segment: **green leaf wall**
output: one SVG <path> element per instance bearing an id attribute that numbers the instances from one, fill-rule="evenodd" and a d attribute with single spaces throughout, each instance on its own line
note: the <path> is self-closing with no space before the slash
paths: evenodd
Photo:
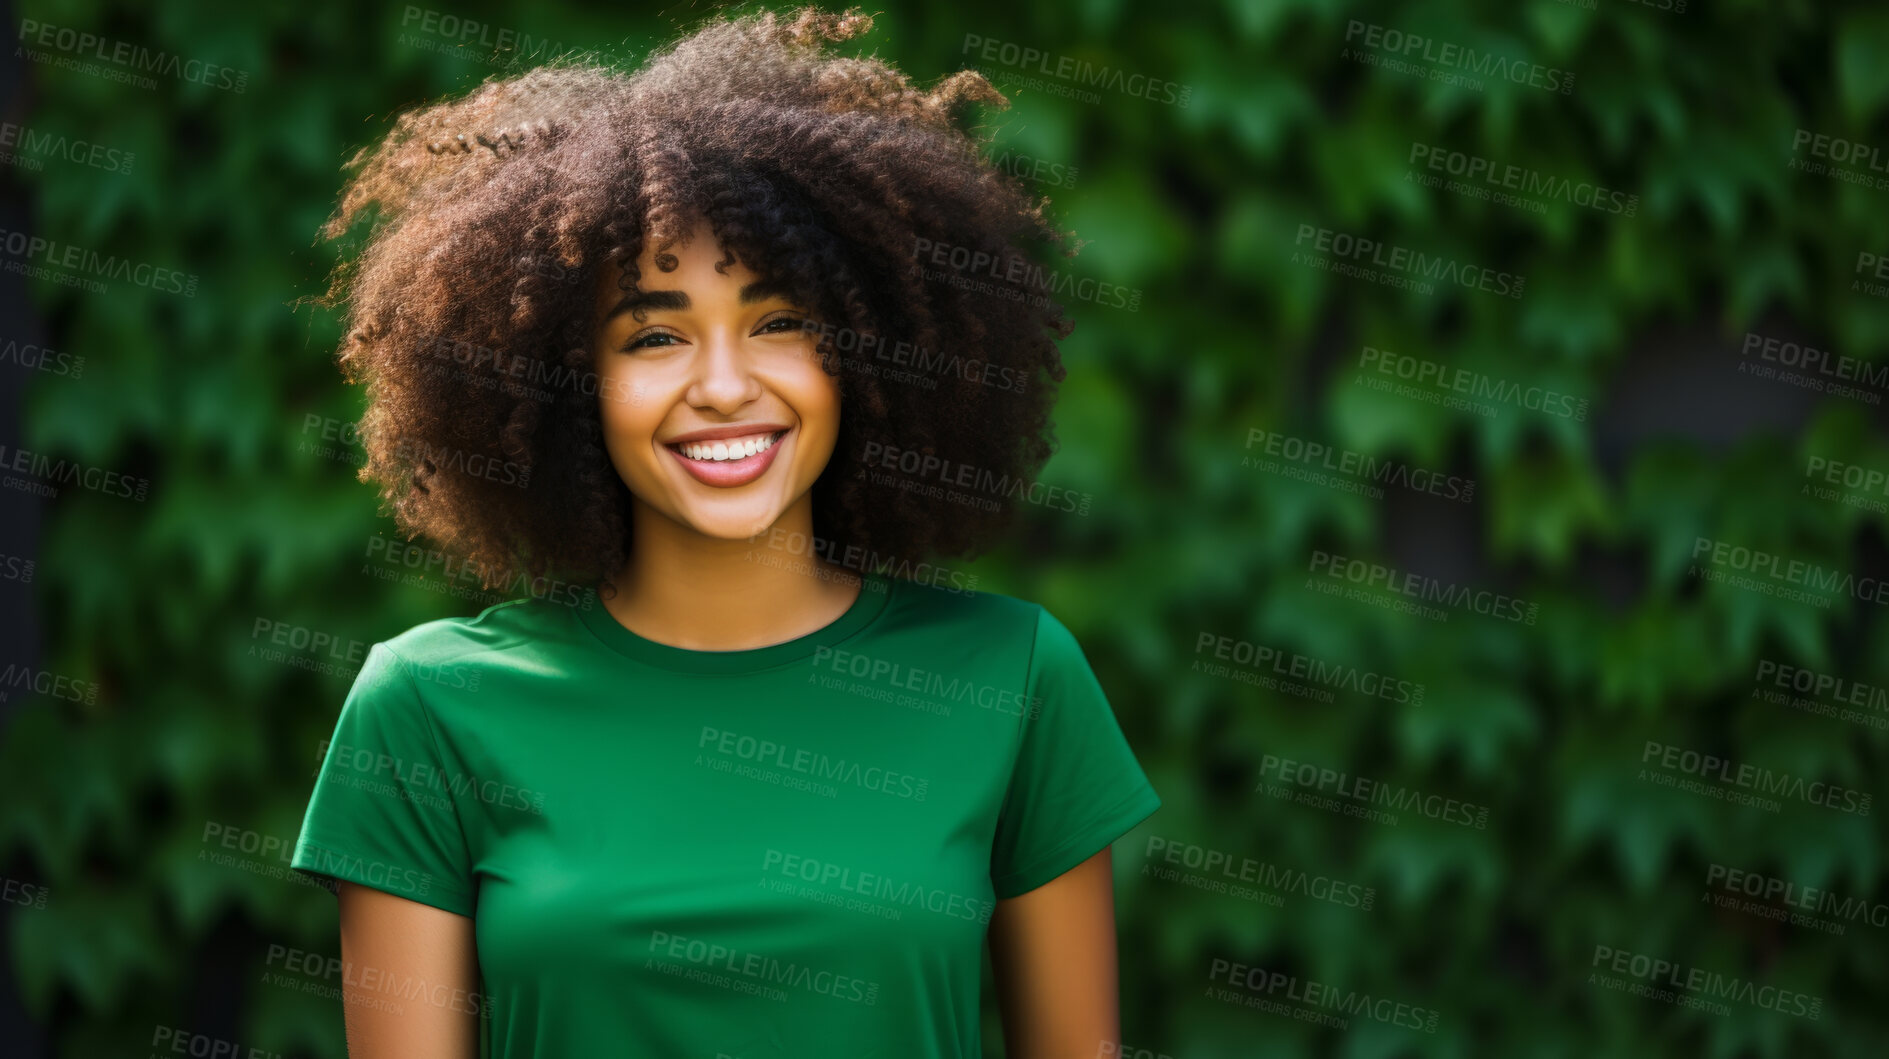
<path id="1" fill-rule="evenodd" d="M 1284 0 L 899 3 L 879 8 L 868 46 L 926 82 L 976 62 L 1014 101 L 981 117 L 1013 165 L 1033 164 L 1063 224 L 1088 240 L 1075 271 L 1140 293 L 1135 309 L 1075 299 L 1050 483 L 1089 497 L 1086 512 L 1029 507 L 1012 542 L 971 566 L 982 586 L 1044 603 L 1081 639 L 1165 807 L 1115 846 L 1124 1039 L 1135 1055 L 1174 1057 L 1862 1057 L 1889 1047 L 1889 892 L 1881 850 L 1885 751 L 1884 531 L 1889 303 L 1862 255 L 1889 255 L 1889 15 L 1864 2 L 1321 3 Z M 19 226 L 0 245 L 32 312 L 6 324 L 23 417 L 6 446 L 147 483 L 142 499 L 68 485 L 47 501 L 11 486 L 7 519 L 44 519 L 30 578 L 2 560 L 0 590 L 30 601 L 45 654 L 3 659 L 65 682 L 0 688 L 0 850 L 14 1037 L 23 1055 L 136 1055 L 188 1033 L 288 1056 L 345 1054 L 336 998 L 271 982 L 272 952 L 336 953 L 335 898 L 284 873 L 316 762 L 350 678 L 255 654 L 280 627 L 366 644 L 484 602 L 361 574 L 376 538 L 393 538 L 341 430 L 363 407 L 332 366 L 338 321 L 308 305 L 338 251 L 314 239 L 340 188 L 341 162 L 407 108 L 522 61 L 453 43 L 427 21 L 464 20 L 633 61 L 709 9 L 680 5 L 28 3 L 17 11 L 9 121 L 36 134 L 0 169 Z M 194 278 L 192 291 L 110 278 L 98 290 L 22 272 L 21 233 Z M 241 72 L 242 81 L 156 72 L 143 85 L 57 43 L 60 29 Z M 1751 984 L 1751 996 L 1641 996 L 1601 952 L 1624 952 Z M 1006 44 L 1186 87 L 1185 105 L 1006 66 Z M 1845 901 L 1816 924 L 1723 885 L 1732 870 Z M 1751 786 L 1685 769 L 1689 754 L 1822 786 L 1750 805 Z M 1523 175 L 1522 203 L 1448 186 L 1450 160 Z M 1332 576 L 1351 561 L 1454 593 L 1441 603 Z M 1390 1001 L 1325 1026 L 1308 985 Z M 1394 822 L 1366 816 L 1360 781 L 1416 799 Z M 1768 342 L 1826 354 L 1796 381 Z M 1263 865 L 1239 887 L 1190 855 Z M 1278 974 L 1269 993 L 1229 983 L 1234 964 Z M 1739 568 L 1736 547 L 1776 557 L 1783 577 Z M 1824 687 L 1776 697 L 1778 674 L 1800 670 Z M 1420 704 L 1362 689 L 1370 681 L 1422 690 Z M 1357 259 L 1318 249 L 1320 240 L 1381 246 Z M 35 342 L 65 358 L 33 367 L 16 347 Z M 986 1053 L 1003 1054 L 987 980 Z M 1780 989 L 1817 1000 L 1815 1018 L 1777 1001 Z M 1369 892 L 1368 909 L 1310 891 Z M 1213 667 L 1261 647 L 1274 660 Z"/>

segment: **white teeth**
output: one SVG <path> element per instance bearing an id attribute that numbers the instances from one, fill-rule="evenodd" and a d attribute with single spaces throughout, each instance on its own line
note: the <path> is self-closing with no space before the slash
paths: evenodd
<path id="1" fill-rule="evenodd" d="M 743 459 L 771 448 L 776 440 L 775 434 L 761 434 L 744 438 L 730 439 L 699 443 L 687 443 L 677 447 L 688 458 L 707 461 L 723 461 Z"/>

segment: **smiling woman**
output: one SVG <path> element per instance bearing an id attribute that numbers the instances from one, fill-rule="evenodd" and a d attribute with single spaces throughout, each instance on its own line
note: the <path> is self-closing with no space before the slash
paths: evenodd
<path id="1" fill-rule="evenodd" d="M 707 220 L 700 220 L 673 258 L 677 262 L 661 290 L 623 292 L 621 269 L 602 269 L 599 302 L 605 316 L 597 328 L 596 371 L 609 393 L 636 395 L 636 401 L 606 400 L 601 410 L 605 447 L 632 496 L 632 535 L 639 540 L 662 530 L 648 524 L 645 509 L 708 537 L 752 538 L 770 529 L 796 501 L 811 508 L 811 487 L 827 464 L 838 438 L 840 381 L 824 369 L 805 323 L 808 312 L 739 262 L 723 262 Z M 655 250 L 646 247 L 638 272 L 656 273 Z"/>
<path id="2" fill-rule="evenodd" d="M 750 272 L 803 314 L 821 366 L 837 378 L 852 414 L 840 422 L 833 450 L 846 460 L 909 452 L 950 464 L 982 485 L 973 503 L 940 499 L 939 483 L 903 474 L 826 472 L 814 482 L 812 554 L 856 570 L 888 566 L 909 577 L 938 576 L 929 559 L 974 555 L 999 538 L 1051 449 L 1048 414 L 1064 372 L 1056 342 L 1073 327 L 1039 285 L 1001 277 L 1042 275 L 1032 252 L 1068 246 L 1021 181 L 993 165 L 961 126 L 970 105 L 1005 103 L 980 73 L 962 70 L 924 91 L 883 61 L 823 55 L 823 46 L 866 32 L 870 18 L 808 11 L 710 23 L 630 74 L 576 60 L 543 66 L 401 116 L 385 140 L 354 158 L 355 172 L 325 233 L 338 240 L 372 217 L 358 260 L 343 263 L 324 302 L 348 310 L 340 367 L 369 390 L 361 480 L 374 482 L 402 525 L 471 562 L 489 585 L 615 582 L 637 539 L 633 489 L 611 471 L 601 414 L 641 399 L 596 359 L 599 289 L 621 282 L 625 312 L 674 312 L 682 290 L 642 282 L 677 267 L 684 242 Z M 464 474 L 429 454 L 475 452 L 519 467 L 528 490 Z M 935 247 L 960 249 L 979 266 L 937 268 Z M 705 224 L 714 239 L 689 240 Z"/>
<path id="3" fill-rule="evenodd" d="M 827 467 L 838 436 L 841 381 L 825 369 L 800 309 L 780 284 L 760 278 L 739 261 L 717 252 L 712 226 L 701 217 L 673 254 L 646 247 L 634 271 L 647 276 L 669 266 L 660 289 L 625 288 L 626 269 L 600 268 L 593 361 L 602 393 L 632 396 L 600 401 L 603 446 L 630 495 L 631 537 L 638 542 L 617 581 L 631 586 L 606 604 L 620 622 L 664 642 L 718 649 L 763 645 L 822 626 L 852 603 L 854 579 L 824 557 L 762 572 L 750 560 L 751 542 L 767 533 L 805 540 L 813 537 L 813 486 Z M 824 567 L 827 576 L 810 579 L 804 573 Z"/>
<path id="4" fill-rule="evenodd" d="M 339 883 L 350 1052 L 358 1057 L 633 1055 L 972 1057 L 980 1055 L 981 954 L 989 944 L 1011 1059 L 1106 1054 L 1118 1046 L 1110 843 L 1160 806 L 1072 632 L 1039 604 L 970 588 L 935 557 L 974 554 L 996 538 L 1051 448 L 1047 422 L 1066 323 L 1054 302 L 965 275 L 934 281 L 919 251 L 947 244 L 1001 262 L 1062 239 L 1016 181 L 990 165 L 958 123 L 963 102 L 1004 102 L 977 73 L 962 72 L 923 92 L 883 62 L 822 54 L 871 27 L 864 16 L 804 11 L 713 22 L 630 76 L 582 63 L 538 69 L 402 117 L 384 143 L 363 154 L 328 234 L 339 236 L 372 207 L 381 221 L 330 293 L 349 313 L 341 366 L 368 387 L 363 480 L 377 482 L 403 529 L 425 535 L 521 595 L 472 617 L 428 621 L 375 644 L 342 706 L 291 864 Z M 485 453 L 523 467 L 523 487 L 469 475 L 435 452 Z M 907 468 L 950 466 L 941 483 Z"/>

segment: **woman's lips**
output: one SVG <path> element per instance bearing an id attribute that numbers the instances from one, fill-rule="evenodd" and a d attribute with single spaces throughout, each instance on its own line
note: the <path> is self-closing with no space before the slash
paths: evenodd
<path id="1" fill-rule="evenodd" d="M 791 428 L 777 434 L 772 444 L 765 450 L 740 459 L 715 461 L 694 459 L 684 455 L 673 446 L 664 446 L 689 474 L 705 484 L 717 487 L 729 487 L 743 485 L 761 476 L 769 467 L 791 432 Z"/>

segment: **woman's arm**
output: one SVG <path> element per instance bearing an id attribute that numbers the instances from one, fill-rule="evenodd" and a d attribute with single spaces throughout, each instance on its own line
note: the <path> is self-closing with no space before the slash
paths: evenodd
<path id="1" fill-rule="evenodd" d="M 997 902 L 988 932 L 995 982 L 1000 1001 L 1006 1059 L 1095 1059 L 1097 1055 L 1119 1054 L 1118 969 L 1110 850 L 1106 847 L 1092 857 L 1037 889 Z"/>
<path id="2" fill-rule="evenodd" d="M 473 919 L 352 882 L 340 881 L 338 890 L 346 1035 L 349 1059 L 478 1059 L 480 1021 L 488 999 L 480 995 Z"/>

